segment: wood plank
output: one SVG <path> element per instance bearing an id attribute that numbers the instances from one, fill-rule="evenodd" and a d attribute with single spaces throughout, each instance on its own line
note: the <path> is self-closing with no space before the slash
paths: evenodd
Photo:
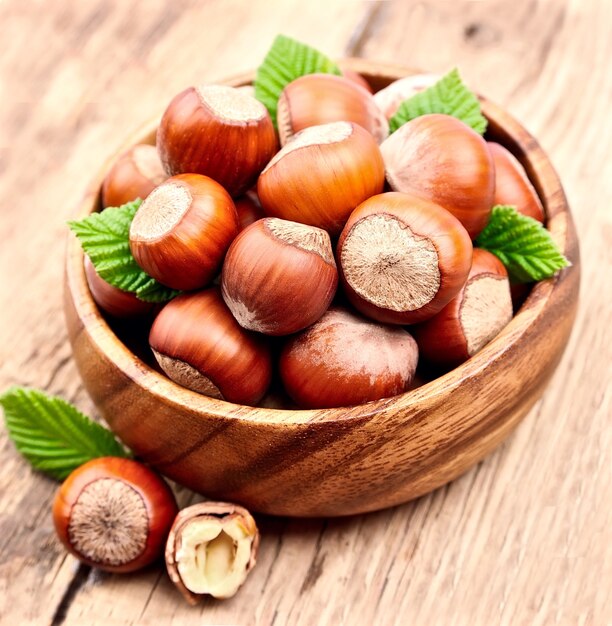
<path id="1" fill-rule="evenodd" d="M 612 53 L 612 5 L 606 0 L 523 0 L 387 2 L 210 1 L 82 2 L 4 0 L 0 5 L 3 45 L 0 63 L 0 199 L 0 321 L 0 390 L 11 383 L 32 384 L 75 401 L 84 411 L 93 412 L 76 374 L 65 335 L 59 290 L 66 220 L 82 195 L 89 176 L 138 124 L 159 113 L 172 95 L 186 85 L 254 67 L 278 31 L 301 38 L 337 57 L 347 53 L 443 72 L 456 64 L 473 86 L 509 109 L 537 136 L 556 164 L 573 207 L 583 250 L 583 299 L 570 346 L 543 399 L 498 452 L 451 485 L 413 503 L 374 514 L 338 520 L 290 520 L 259 517 L 263 538 L 259 563 L 240 594 L 228 602 L 208 601 L 194 609 L 185 605 L 160 568 L 124 578 L 79 570 L 56 542 L 49 514 L 55 483 L 32 473 L 1 432 L 4 469 L 0 477 L 0 623 L 77 623 L 330 624 L 483 624 L 605 624 L 611 620 L 611 514 L 605 504 L 612 499 L 610 364 L 612 360 L 609 272 L 612 244 L 612 161 L 607 157 L 612 140 L 612 76 L 606 64 Z M 181 502 L 190 501 L 193 495 L 181 489 Z"/>

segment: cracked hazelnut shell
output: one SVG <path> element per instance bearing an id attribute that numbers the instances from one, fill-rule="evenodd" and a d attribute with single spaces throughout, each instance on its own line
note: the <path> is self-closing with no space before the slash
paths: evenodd
<path id="1" fill-rule="evenodd" d="M 204 594 L 220 599 L 225 599 L 233 596 L 244 582 L 248 574 L 255 565 L 259 542 L 259 533 L 255 521 L 247 509 L 231 503 L 206 501 L 188 507 L 180 511 L 173 524 L 166 545 L 166 566 L 169 577 L 190 604 L 195 605 Z"/>

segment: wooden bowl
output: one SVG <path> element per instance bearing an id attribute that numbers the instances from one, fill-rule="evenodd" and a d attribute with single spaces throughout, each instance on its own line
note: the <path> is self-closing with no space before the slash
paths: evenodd
<path id="1" fill-rule="evenodd" d="M 166 476 L 209 497 L 238 502 L 258 512 L 294 516 L 336 516 L 370 511 L 401 503 L 431 491 L 462 474 L 500 444 L 540 397 L 564 350 L 574 320 L 578 296 L 580 269 L 577 235 L 561 184 L 548 158 L 533 137 L 509 115 L 483 98 L 482 105 L 491 127 L 486 136 L 507 146 L 526 168 L 546 208 L 548 229 L 573 266 L 536 285 L 512 321 L 492 342 L 460 367 L 403 395 L 354 407 L 318 410 L 296 410 L 246 407 L 208 398 L 178 386 L 136 356 L 116 336 L 98 310 L 88 290 L 83 267 L 83 251 L 73 235 L 68 242 L 65 287 L 65 313 L 74 356 L 85 385 L 105 420 L 127 446 Z M 361 73 L 376 90 L 411 71 L 361 60 L 349 60 L 343 66 Z M 109 163 L 95 180 L 78 213 L 78 219 L 99 210 L 100 183 L 110 167 Z M 154 142 L 155 125 L 151 125 L 129 143 Z M 225 81 L 234 86 L 249 84 L 253 74 Z"/>

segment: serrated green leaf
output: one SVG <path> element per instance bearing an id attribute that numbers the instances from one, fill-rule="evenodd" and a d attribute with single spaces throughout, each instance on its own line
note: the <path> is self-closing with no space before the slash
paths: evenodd
<path id="1" fill-rule="evenodd" d="M 553 240 L 548 230 L 537 220 L 519 213 L 514 206 L 498 205 L 493 208 L 490 220 L 476 240 L 476 245 L 496 255 L 505 266 L 512 281 L 522 283 L 537 281 L 552 277 L 559 270 L 570 265 Z"/>
<path id="2" fill-rule="evenodd" d="M 389 121 L 390 133 L 394 132 L 405 123 L 420 116 L 434 113 L 450 115 L 459 119 L 479 133 L 483 135 L 487 127 L 487 119 L 482 115 L 480 103 L 477 97 L 463 82 L 456 67 L 430 87 L 416 94 L 402 103 L 394 115 Z"/>
<path id="3" fill-rule="evenodd" d="M 129 455 L 109 430 L 82 414 L 72 405 L 60 398 L 49 396 L 39 390 L 13 387 L 0 396 L 0 401 L 9 435 L 18 450 L 31 464 L 35 469 L 42 471 L 57 479 L 62 480 L 75 469 L 91 459 L 106 456 L 114 456 L 125 457 Z"/>
<path id="4" fill-rule="evenodd" d="M 324 54 L 309 46 L 283 35 L 278 35 L 275 39 L 263 62 L 258 68 L 254 84 L 255 90 L 255 97 L 265 105 L 269 112 L 275 125 L 277 116 L 277 104 L 282 91 L 286 85 L 303 75 L 315 73 L 325 73 L 341 75 L 339 67 Z"/>
<path id="5" fill-rule="evenodd" d="M 91 260 L 97 272 L 105 281 L 122 290 L 133 293 L 140 299 L 147 302 L 164 302 L 176 296 L 179 292 L 164 286 L 148 275 L 139 267 L 131 253 L 129 245 L 129 229 L 134 216 L 143 201 L 139 199 L 118 207 L 110 207 L 99 213 L 94 213 L 79 221 L 72 221 L 67 224 L 77 236 L 85 252 Z"/>

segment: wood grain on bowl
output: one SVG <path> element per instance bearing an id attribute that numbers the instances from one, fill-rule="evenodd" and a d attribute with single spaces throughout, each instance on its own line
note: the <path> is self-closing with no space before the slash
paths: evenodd
<path id="1" fill-rule="evenodd" d="M 580 268 L 578 244 L 571 214 L 558 177 L 541 147 L 512 117 L 482 97 L 483 110 L 490 123 L 487 138 L 503 144 L 523 163 L 543 202 L 551 234 L 572 265 L 553 278 L 536 285 L 509 325 L 484 349 L 456 369 L 403 395 L 350 408 L 299 411 L 239 406 L 199 395 L 176 385 L 132 354 L 113 332 L 98 311 L 87 289 L 80 246 L 72 235 L 67 250 L 65 310 L 74 356 L 86 387 L 112 429 L 138 455 L 172 479 L 210 497 L 239 502 L 256 511 L 293 516 L 343 515 L 374 510 L 413 499 L 459 476 L 499 444 L 540 397 L 565 348 L 574 319 L 578 295 Z M 348 60 L 343 66 L 363 74 L 375 90 L 410 72 L 404 69 L 358 60 Z M 80 210 L 81 217 L 99 209 L 99 187 L 107 167 L 95 181 Z M 153 123 L 129 143 L 152 143 L 156 127 Z M 247 84 L 254 76 L 246 75 L 226 81 L 233 85 Z"/>

